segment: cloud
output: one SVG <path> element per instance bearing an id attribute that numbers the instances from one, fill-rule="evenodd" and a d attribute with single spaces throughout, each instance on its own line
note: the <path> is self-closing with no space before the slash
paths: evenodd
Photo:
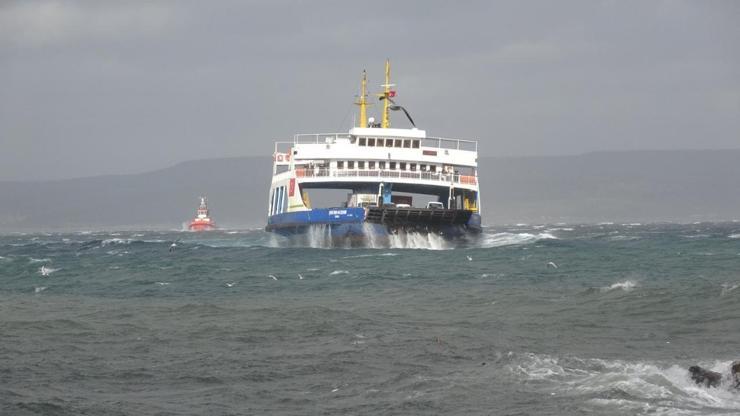
<path id="1" fill-rule="evenodd" d="M 175 20 L 176 12 L 162 4 L 129 2 L 113 3 L 104 2 L 83 6 L 76 2 L 66 2 L 50 0 L 43 1 L 27 1 L 7 3 L 0 7 L 0 42 L 19 47 L 32 47 L 55 46 L 85 40 L 90 40 L 126 38 L 159 33 Z"/>

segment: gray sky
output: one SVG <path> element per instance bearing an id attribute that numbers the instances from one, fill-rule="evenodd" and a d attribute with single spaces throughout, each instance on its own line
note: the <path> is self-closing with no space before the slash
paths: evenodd
<path id="1" fill-rule="evenodd" d="M 0 180 L 44 179 L 145 171 L 192 159 L 227 156 L 270 155 L 274 138 L 286 139 L 298 132 L 342 132 L 351 126 L 360 73 L 366 67 L 373 90 L 381 84 L 384 58 L 391 58 L 399 100 L 429 135 L 480 139 L 482 155 L 490 156 L 574 154 L 597 150 L 740 148 L 740 1 L 419 1 L 415 2 L 283 1 L 6 1 L 0 2 Z M 394 126 L 408 126 L 397 114 Z"/>

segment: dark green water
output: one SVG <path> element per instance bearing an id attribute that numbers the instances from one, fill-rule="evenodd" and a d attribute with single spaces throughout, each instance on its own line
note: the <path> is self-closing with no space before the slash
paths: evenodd
<path id="1" fill-rule="evenodd" d="M 285 242 L 259 231 L 199 233 L 145 232 L 0 235 L 0 415 L 106 415 L 335 414 L 598 415 L 665 414 L 699 415 L 740 413 L 740 393 L 726 384 L 712 390 L 692 384 L 685 369 L 695 364 L 728 374 L 730 361 L 740 359 L 740 223 L 664 225 L 517 226 L 488 229 L 480 239 L 456 247 L 413 235 L 392 241 L 393 248 L 355 249 L 295 247 L 281 248 Z M 307 244 L 319 247 L 325 244 L 318 235 Z"/>

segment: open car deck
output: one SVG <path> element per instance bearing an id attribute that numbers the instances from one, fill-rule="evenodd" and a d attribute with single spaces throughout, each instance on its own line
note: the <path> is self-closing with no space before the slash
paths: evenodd
<path id="1" fill-rule="evenodd" d="M 419 227 L 445 225 L 466 225 L 474 211 L 469 210 L 457 209 L 440 209 L 418 208 L 411 207 L 407 208 L 393 207 L 369 207 L 366 216 L 366 221 L 368 222 L 394 226 L 407 227 Z"/>

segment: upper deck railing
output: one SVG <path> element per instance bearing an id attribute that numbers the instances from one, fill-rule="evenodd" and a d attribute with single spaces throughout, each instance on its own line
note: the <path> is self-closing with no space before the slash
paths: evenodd
<path id="1" fill-rule="evenodd" d="M 297 178 L 324 178 L 328 177 L 347 178 L 399 178 L 423 180 L 429 181 L 470 185 L 477 185 L 477 177 L 469 175 L 451 174 L 424 172 L 395 171 L 381 170 L 358 170 L 350 169 L 346 170 L 319 168 L 299 168 L 294 170 Z"/>
<path id="2" fill-rule="evenodd" d="M 469 140 L 450 138 L 432 137 L 420 138 L 396 136 L 377 136 L 378 138 L 393 139 L 413 139 L 420 140 L 422 147 L 471 151 L 477 152 L 478 140 Z M 338 139 L 345 139 L 349 140 L 352 136 L 346 133 L 327 133 L 323 134 L 295 134 L 293 144 L 321 144 L 334 142 Z M 364 136 L 355 136 L 358 137 L 377 137 L 370 135 Z"/>

